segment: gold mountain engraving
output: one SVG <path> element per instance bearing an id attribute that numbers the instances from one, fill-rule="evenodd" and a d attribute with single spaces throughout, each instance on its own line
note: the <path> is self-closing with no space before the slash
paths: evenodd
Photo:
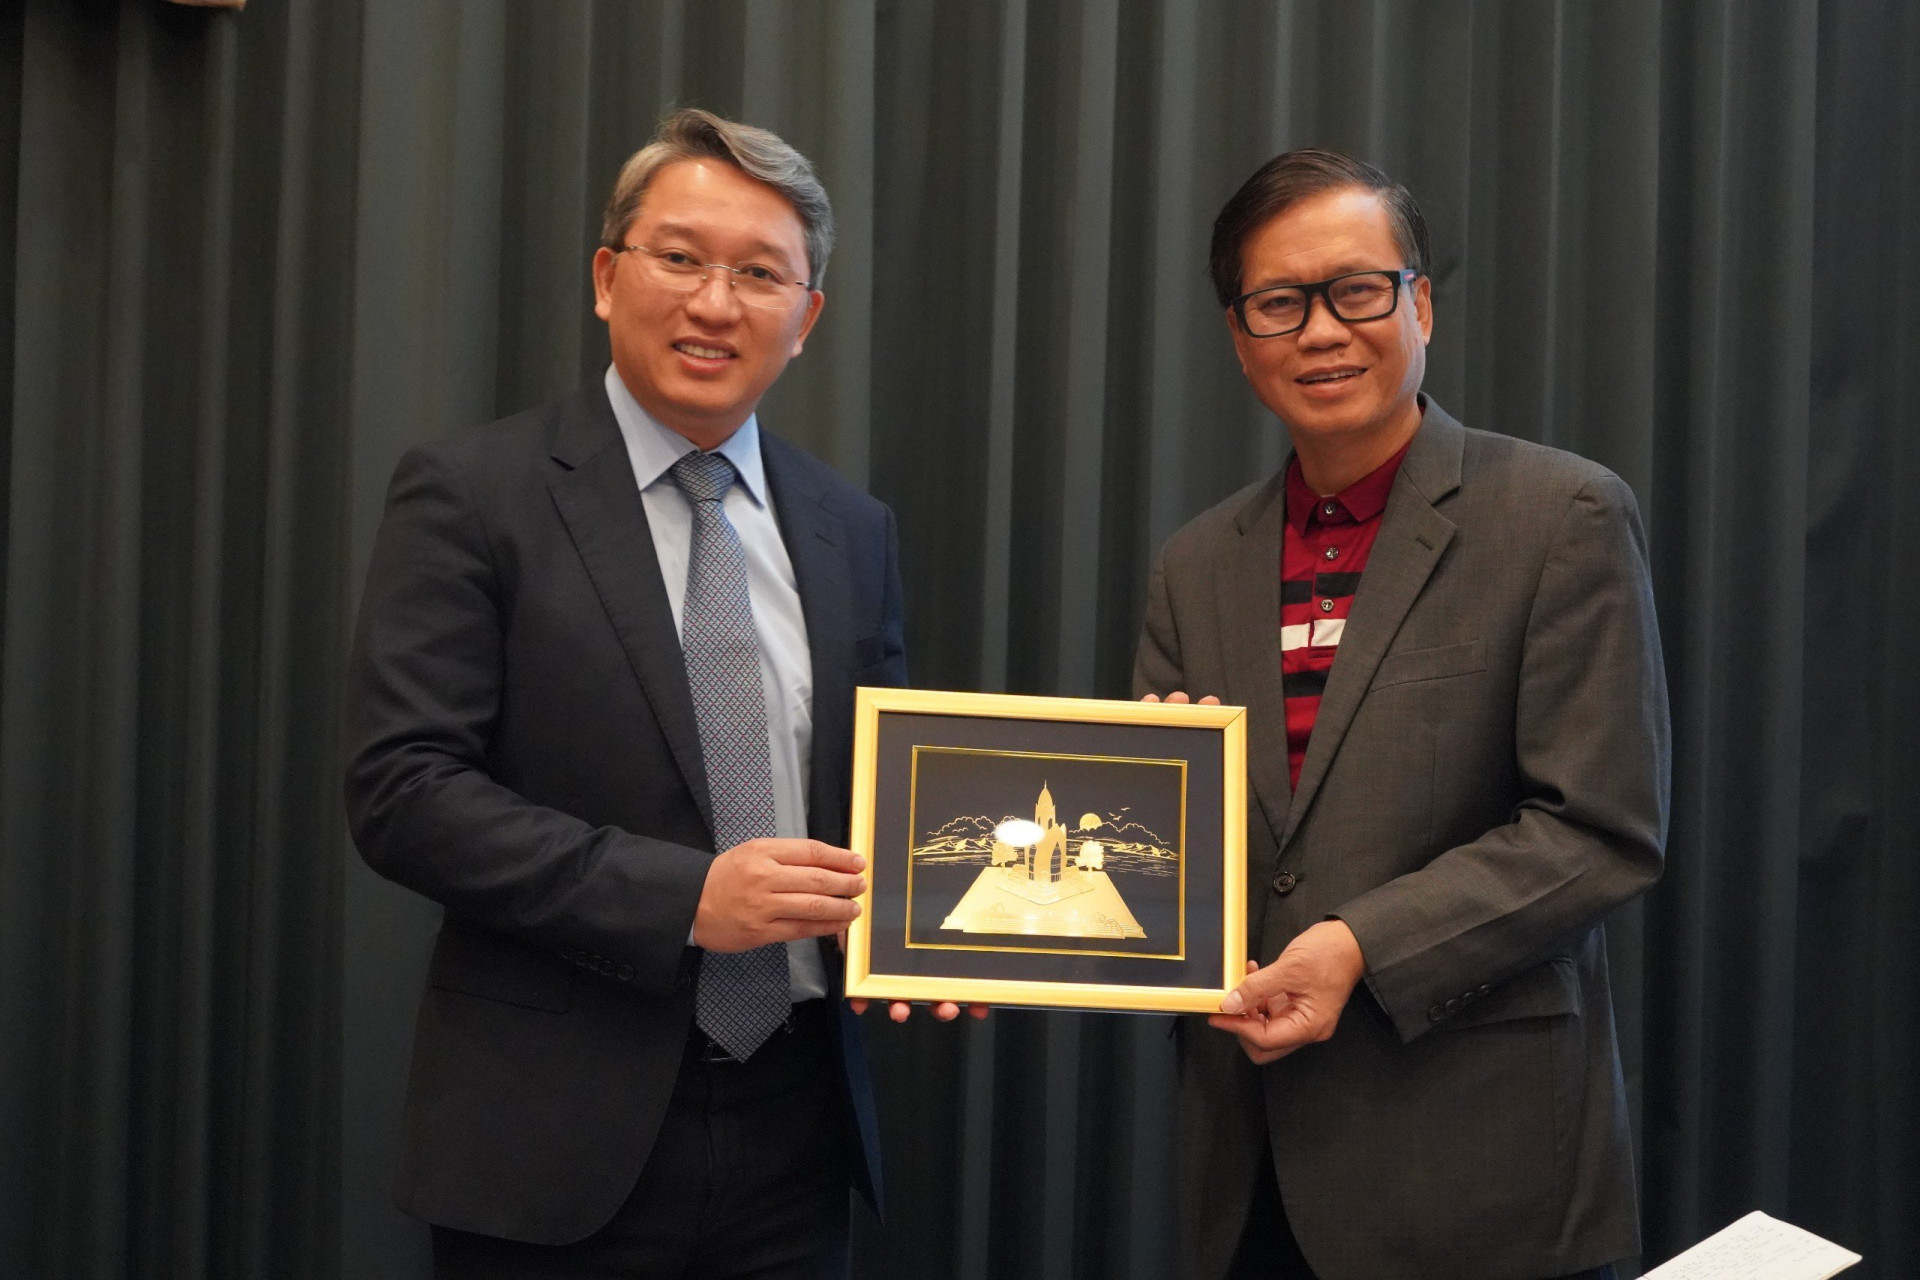
<path id="1" fill-rule="evenodd" d="M 942 930 L 1009 935 L 1123 939 L 1147 937 L 1104 869 L 1105 848 L 1099 841 L 1084 839 L 1070 858 L 1068 828 L 1058 821 L 1051 791 L 1043 784 L 1031 823 L 1014 818 L 995 829 L 990 861 L 942 924 Z M 1082 832 L 1098 824 L 1090 813 L 1081 819 Z"/>

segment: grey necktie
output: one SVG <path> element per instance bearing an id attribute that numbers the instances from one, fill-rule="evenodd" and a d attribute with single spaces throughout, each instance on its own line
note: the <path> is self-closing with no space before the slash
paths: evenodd
<path id="1" fill-rule="evenodd" d="M 718 853 L 751 839 L 775 836 L 776 827 L 765 701 L 743 549 L 737 533 L 723 511 L 722 500 L 737 475 L 731 462 L 721 454 L 695 452 L 684 455 L 671 469 L 673 479 L 692 502 L 694 514 L 681 638 L 705 765 Z M 696 1000 L 696 1025 L 734 1058 L 744 1061 L 785 1021 L 791 1009 L 787 946 L 778 942 L 740 953 L 706 952 L 702 958 Z"/>

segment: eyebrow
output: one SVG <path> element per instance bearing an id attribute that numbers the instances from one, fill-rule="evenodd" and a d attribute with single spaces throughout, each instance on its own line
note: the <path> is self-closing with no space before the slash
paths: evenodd
<path id="1" fill-rule="evenodd" d="M 653 233 L 655 237 L 675 236 L 704 243 L 704 237 L 698 230 L 681 224 L 668 222 L 661 224 Z M 790 260 L 785 250 L 764 240 L 754 240 L 748 246 L 747 257 L 769 257 L 790 264 Z"/>
<path id="2" fill-rule="evenodd" d="M 1390 272 L 1401 268 L 1390 266 L 1382 266 L 1353 259 L 1338 267 L 1329 274 L 1311 282 L 1296 278 L 1275 278 L 1242 287 L 1244 292 L 1254 292 L 1270 288 L 1293 287 L 1309 283 L 1319 283 L 1350 274 L 1375 271 Z"/>

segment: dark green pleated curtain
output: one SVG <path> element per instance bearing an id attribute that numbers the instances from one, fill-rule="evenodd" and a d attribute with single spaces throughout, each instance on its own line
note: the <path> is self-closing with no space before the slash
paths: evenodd
<path id="1" fill-rule="evenodd" d="M 1252 167 L 1283 146 L 1324 142 L 1375 159 L 1420 195 L 1436 234 L 1436 330 L 1427 389 L 1466 422 L 1586 452 L 1629 479 L 1647 516 L 1676 716 L 1675 825 L 1666 882 L 1612 922 L 1618 1016 L 1637 1109 L 1649 1262 L 1758 1206 L 1866 1252 L 1865 1277 L 1920 1272 L 1920 675 L 1920 10 L 1896 0 L 1327 3 L 860 0 L 653 3 L 257 1 L 237 15 L 143 1 L 29 0 L 0 20 L 0 1276 L 423 1276 L 424 1235 L 386 1199 L 413 1004 L 435 909 L 366 873 L 346 844 L 336 796 L 340 658 L 387 473 L 407 443 L 542 401 L 605 367 L 585 269 L 610 175 L 668 105 L 692 102 L 776 128 L 818 162 L 842 225 L 822 325 L 762 417 L 892 503 L 900 515 L 914 680 L 929 687 L 1122 696 L 1149 556 L 1179 522 L 1276 465 L 1282 436 L 1239 379 L 1202 271 L 1211 214 Z M 873 1026 L 891 1173 L 890 1221 L 859 1224 L 863 1276 L 1154 1277 L 1169 1275 L 1170 1047 L 1162 1020 L 1001 1012 L 979 1027 Z"/>

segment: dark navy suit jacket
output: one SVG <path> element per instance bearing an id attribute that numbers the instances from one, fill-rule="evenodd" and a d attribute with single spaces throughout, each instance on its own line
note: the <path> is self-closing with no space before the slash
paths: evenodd
<path id="1" fill-rule="evenodd" d="M 604 388 L 596 382 L 562 401 L 412 449 L 398 465 L 368 571 L 348 675 L 346 804 L 356 844 L 374 870 L 445 905 L 419 1014 L 396 1193 L 400 1208 L 435 1225 L 554 1245 L 584 1238 L 610 1219 L 632 1189 L 666 1111 L 692 1018 L 699 950 L 685 945 L 713 848 L 710 806 L 690 690 L 640 494 Z M 809 834 L 844 845 L 850 784 L 853 688 L 906 681 L 893 513 L 814 458 L 763 433 L 765 470 L 805 613 L 814 679 Z M 872 1096 L 857 1024 L 841 1007 L 855 1185 L 878 1207 L 879 1164 Z M 840 969 L 828 939 L 829 975 Z"/>

